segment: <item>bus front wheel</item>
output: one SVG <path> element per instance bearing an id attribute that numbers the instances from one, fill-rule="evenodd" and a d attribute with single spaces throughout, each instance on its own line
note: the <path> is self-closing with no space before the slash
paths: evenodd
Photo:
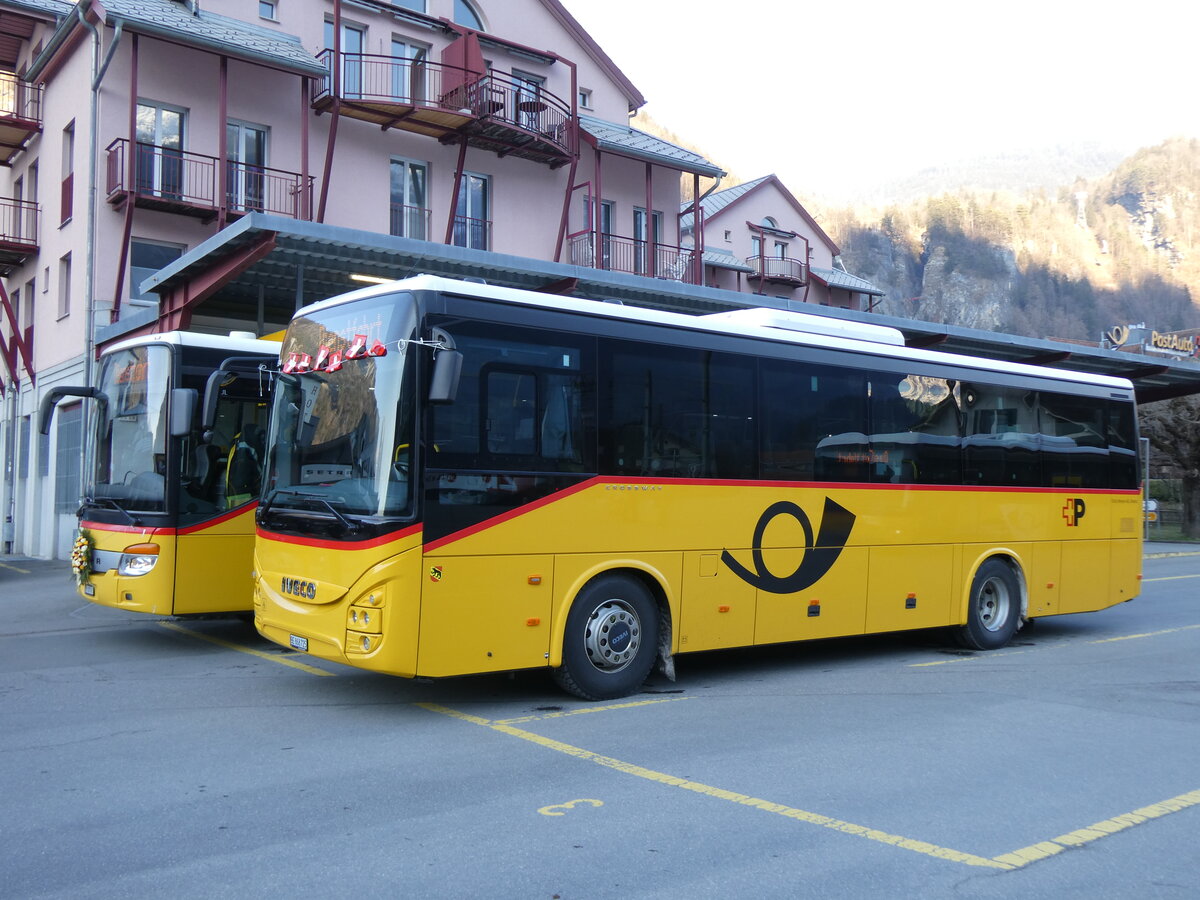
<path id="1" fill-rule="evenodd" d="M 972 584 L 968 606 L 966 623 L 956 628 L 954 633 L 957 641 L 963 647 L 979 650 L 998 649 L 1008 644 L 1017 631 L 1020 617 L 1021 603 L 1020 586 L 1012 566 L 1002 560 L 993 558 L 984 562 L 977 571 Z"/>
<path id="2" fill-rule="evenodd" d="M 579 592 L 568 614 L 564 636 L 562 665 L 553 670 L 554 678 L 561 688 L 584 699 L 599 700 L 613 699 L 629 695 L 640 687 L 651 670 L 657 650 L 659 624 L 656 604 L 646 587 L 634 578 L 626 575 L 606 575 L 592 581 Z"/>

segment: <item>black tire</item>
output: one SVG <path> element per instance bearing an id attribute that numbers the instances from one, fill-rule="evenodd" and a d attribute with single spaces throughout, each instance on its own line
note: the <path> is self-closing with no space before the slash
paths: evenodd
<path id="1" fill-rule="evenodd" d="M 572 605 L 565 627 L 562 665 L 552 671 L 556 683 L 567 692 L 587 700 L 605 700 L 628 696 L 641 686 L 652 668 L 657 652 L 659 623 L 657 606 L 646 587 L 632 576 L 614 574 L 597 577 L 582 589 Z"/>
<path id="2" fill-rule="evenodd" d="M 994 557 L 984 562 L 977 571 L 972 584 L 968 605 L 966 624 L 954 629 L 955 640 L 963 647 L 979 650 L 999 649 L 1009 643 L 1017 631 L 1021 613 L 1021 595 L 1019 582 L 1011 565 Z"/>

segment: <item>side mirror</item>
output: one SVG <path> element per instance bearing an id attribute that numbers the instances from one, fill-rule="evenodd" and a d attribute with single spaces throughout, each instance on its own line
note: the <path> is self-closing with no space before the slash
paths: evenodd
<path id="1" fill-rule="evenodd" d="M 428 399 L 430 403 L 452 403 L 456 398 L 463 362 L 463 354 L 458 350 L 442 349 L 435 355 L 430 381 Z"/>
<path id="2" fill-rule="evenodd" d="M 104 396 L 95 387 L 87 386 L 60 386 L 52 389 L 43 397 L 39 411 L 39 430 L 42 435 L 48 435 L 53 409 L 62 398 L 69 396 L 75 396 L 83 398 L 95 398 Z"/>
<path id="3" fill-rule="evenodd" d="M 184 437 L 191 433 L 193 420 L 198 400 L 198 393 L 195 389 L 177 388 L 171 390 L 170 433 L 172 437 Z"/>

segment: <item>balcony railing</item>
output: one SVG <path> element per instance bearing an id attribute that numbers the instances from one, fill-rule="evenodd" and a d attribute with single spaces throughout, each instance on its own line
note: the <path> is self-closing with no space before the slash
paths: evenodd
<path id="1" fill-rule="evenodd" d="M 108 200 L 115 204 L 132 196 L 136 205 L 208 218 L 218 213 L 220 160 L 216 157 L 152 144 L 136 143 L 131 173 L 128 139 L 118 139 L 108 146 Z M 309 218 L 314 180 L 292 172 L 227 160 L 224 206 L 229 215 L 239 215 L 255 211 L 301 219 Z"/>
<path id="2" fill-rule="evenodd" d="M 37 205 L 30 202 L 8 198 L 0 198 L 0 275 L 5 275 L 14 267 L 25 261 L 28 257 L 37 252 L 39 244 L 39 214 Z"/>
<path id="3" fill-rule="evenodd" d="M 569 236 L 570 263 L 577 265 L 688 283 L 695 283 L 692 261 L 694 252 L 692 248 L 683 247 L 606 234 L 597 235 L 586 230 Z"/>
<path id="4" fill-rule="evenodd" d="M 492 221 L 461 216 L 455 216 L 453 223 L 451 243 L 457 246 L 481 250 L 491 250 Z"/>
<path id="5" fill-rule="evenodd" d="M 430 210 L 424 207 L 412 206 L 392 203 L 390 209 L 390 235 L 411 238 L 419 240 L 430 240 Z"/>
<path id="6" fill-rule="evenodd" d="M 746 263 L 754 270 L 746 276 L 751 279 L 761 279 L 769 282 L 801 286 L 808 282 L 808 264 L 796 259 L 783 257 L 759 256 L 751 256 L 746 259 Z"/>
<path id="7" fill-rule="evenodd" d="M 0 164 L 8 165 L 23 148 L 30 138 L 42 130 L 41 110 L 42 86 L 26 82 L 12 72 L 0 72 Z"/>
<path id="8" fill-rule="evenodd" d="M 13 72 L 0 72 L 0 119 L 16 119 L 41 125 L 41 108 L 42 86 L 24 81 Z"/>
<path id="9" fill-rule="evenodd" d="M 501 152 L 547 161 L 575 154 L 577 138 L 570 104 L 549 91 L 500 72 L 483 75 L 445 63 L 360 53 L 343 53 L 337 99 L 343 101 L 341 114 L 436 137 L 464 135 L 471 143 Z M 324 109 L 334 98 L 332 49 L 317 55 L 330 74 L 314 87 L 313 105 Z"/>

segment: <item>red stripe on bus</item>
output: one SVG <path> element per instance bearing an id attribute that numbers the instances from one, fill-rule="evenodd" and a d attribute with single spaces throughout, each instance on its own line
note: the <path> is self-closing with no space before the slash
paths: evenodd
<path id="1" fill-rule="evenodd" d="M 419 533 L 423 526 L 418 523 L 401 530 L 378 537 L 359 541 L 339 541 L 311 538 L 307 538 L 271 533 L 260 527 L 256 528 L 256 536 L 262 539 L 285 544 L 323 549 L 352 550 L 372 549 Z"/>
<path id="2" fill-rule="evenodd" d="M 128 525 L 122 525 L 82 520 L 79 527 L 90 528 L 102 531 L 169 536 L 176 536 L 196 533 L 213 527 L 231 520 L 256 508 L 257 503 L 251 503 L 226 512 L 217 517 L 189 526 L 181 528 L 173 527 L 143 527 Z"/>

